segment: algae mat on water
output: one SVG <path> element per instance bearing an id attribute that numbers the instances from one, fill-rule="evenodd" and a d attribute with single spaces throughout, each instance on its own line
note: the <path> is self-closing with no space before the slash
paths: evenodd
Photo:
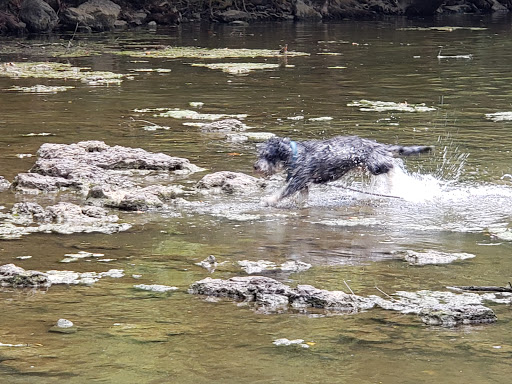
<path id="1" fill-rule="evenodd" d="M 41 78 L 65 80 L 78 80 L 90 85 L 119 85 L 123 79 L 128 77 L 122 74 L 117 74 L 112 72 L 102 71 L 90 71 L 89 68 L 79 67 L 74 67 L 69 64 L 54 62 L 9 62 L 0 65 L 0 76 L 4 76 L 12 78 Z"/>
<path id="2" fill-rule="evenodd" d="M 285 54 L 281 54 L 279 50 L 257 49 L 249 49 L 243 48 L 239 49 L 229 48 L 213 48 L 191 47 L 164 47 L 166 48 L 151 50 L 135 50 L 113 51 L 111 53 L 136 57 L 169 58 L 187 58 L 210 59 L 239 58 L 273 57 L 282 56 L 290 57 L 297 56 L 309 56 L 309 53 L 301 52 L 289 51 Z"/>

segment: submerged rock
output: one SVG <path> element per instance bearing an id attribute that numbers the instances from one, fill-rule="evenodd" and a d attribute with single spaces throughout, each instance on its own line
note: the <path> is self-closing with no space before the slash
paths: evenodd
<path id="1" fill-rule="evenodd" d="M 266 181 L 243 173 L 225 171 L 221 171 L 204 176 L 197 184 L 196 186 L 202 193 L 218 194 L 223 193 L 227 194 L 250 193 L 260 191 L 266 187 Z"/>

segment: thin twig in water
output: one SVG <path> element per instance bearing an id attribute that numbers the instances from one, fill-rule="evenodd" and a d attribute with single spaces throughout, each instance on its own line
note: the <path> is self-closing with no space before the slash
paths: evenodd
<path id="1" fill-rule="evenodd" d="M 356 295 L 354 293 L 348 284 L 344 279 L 343 281 L 344 283 L 348 289 L 351 293 L 352 295 Z"/>
<path id="2" fill-rule="evenodd" d="M 395 299 L 391 296 L 379 288 L 380 287 L 375 286 L 375 290 L 376 289 L 381 293 L 388 297 L 390 299 L 394 301 L 397 299 Z"/>
<path id="3" fill-rule="evenodd" d="M 130 117 L 131 120 L 135 122 L 142 122 L 150 124 L 154 126 L 158 126 L 160 125 L 146 120 L 139 119 L 135 119 L 132 117 Z"/>
<path id="4" fill-rule="evenodd" d="M 67 49 L 70 49 L 72 45 L 72 43 L 76 34 L 79 24 L 79 22 L 77 22 L 75 28 L 75 29 L 71 38 L 68 43 Z"/>

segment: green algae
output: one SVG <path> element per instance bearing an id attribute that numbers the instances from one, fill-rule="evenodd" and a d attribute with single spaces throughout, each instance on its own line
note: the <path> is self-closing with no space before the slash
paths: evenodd
<path id="1" fill-rule="evenodd" d="M 347 104 L 347 106 L 351 106 L 358 107 L 362 111 L 370 111 L 383 112 L 387 111 L 406 112 L 424 112 L 435 111 L 436 109 L 432 107 L 427 107 L 424 103 L 418 104 L 410 104 L 406 102 L 398 102 L 372 101 L 363 99 L 363 100 L 354 101 L 351 103 Z"/>
<path id="2" fill-rule="evenodd" d="M 119 85 L 126 76 L 124 75 L 106 71 L 91 71 L 90 68 L 82 67 L 75 67 L 69 64 L 54 62 L 9 62 L 0 65 L 0 76 L 15 78 L 41 78 L 65 80 L 78 80 L 90 85 Z"/>
<path id="3" fill-rule="evenodd" d="M 280 64 L 262 63 L 211 63 L 207 64 L 201 63 L 193 63 L 192 66 L 197 67 L 204 67 L 215 70 L 221 70 L 224 72 L 231 74 L 246 74 L 252 71 L 257 70 L 275 69 L 280 67 Z M 285 67 L 291 67 L 290 65 Z"/>
<path id="4" fill-rule="evenodd" d="M 270 57 L 287 56 L 285 57 L 304 56 L 309 56 L 309 53 L 302 52 L 288 51 L 285 56 L 277 50 L 259 49 L 249 49 L 243 48 L 239 49 L 231 48 L 213 48 L 191 47 L 164 47 L 166 48 L 151 50 L 135 50 L 113 51 L 110 53 L 135 57 L 164 58 L 171 59 L 180 58 L 203 59 L 247 58 Z"/>
<path id="5" fill-rule="evenodd" d="M 49 94 L 53 94 L 75 88 L 76 87 L 70 86 L 48 86 L 39 84 L 34 86 L 29 87 L 13 86 L 5 90 L 10 91 L 25 93 Z"/>

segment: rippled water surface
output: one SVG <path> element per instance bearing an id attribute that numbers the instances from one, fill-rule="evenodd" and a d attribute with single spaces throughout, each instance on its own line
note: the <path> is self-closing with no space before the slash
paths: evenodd
<path id="1" fill-rule="evenodd" d="M 118 383 L 286 383 L 290 382 L 355 383 L 439 382 L 448 383 L 504 383 L 510 381 L 512 349 L 510 304 L 490 304 L 498 317 L 497 324 L 448 328 L 425 326 L 418 317 L 377 309 L 353 315 L 336 315 L 322 312 L 265 314 L 229 300 L 212 301 L 186 293 L 191 283 L 206 277 L 228 278 L 242 274 L 238 260 L 303 261 L 314 267 L 301 273 L 268 275 L 290 285 L 309 284 L 322 289 L 347 291 L 347 285 L 359 295 L 425 290 L 443 291 L 450 285 L 505 285 L 512 278 L 511 243 L 498 236 L 512 226 L 511 122 L 488 120 L 486 114 L 512 111 L 512 33 L 509 20 L 472 17 L 462 19 L 417 20 L 393 19 L 377 22 L 350 22 L 326 24 L 258 24 L 247 27 L 192 25 L 150 33 L 145 31 L 74 37 L 74 45 L 101 42 L 102 54 L 58 61 L 134 76 L 118 85 L 92 86 L 73 80 L 19 79 L 0 77 L 0 174 L 9 180 L 33 166 L 39 146 L 45 142 L 68 143 L 91 139 L 184 157 L 211 172 L 225 170 L 250 173 L 257 153 L 255 142 L 232 143 L 222 134 L 205 133 L 185 119 L 160 118 L 133 110 L 147 108 L 195 109 L 203 113 L 248 114 L 244 121 L 255 132 L 270 132 L 298 140 L 356 134 L 388 143 L 435 146 L 434 154 L 406 160 L 390 184 L 355 175 L 326 186 L 313 187 L 307 207 L 264 208 L 259 201 L 264 195 L 195 197 L 188 210 L 130 214 L 114 212 L 135 226 L 119 234 L 33 234 L 18 240 L 0 241 L 0 264 L 10 263 L 36 270 L 68 269 L 100 272 L 115 268 L 126 272 L 123 278 L 105 278 L 90 286 L 53 286 L 46 290 L 1 289 L 0 346 L 0 378 L 9 383 L 99 382 Z M 235 75 L 189 64 L 208 62 L 198 58 L 177 59 L 135 58 L 110 52 L 135 45 L 151 51 L 154 45 L 276 49 L 285 44 L 310 56 L 211 60 L 281 64 L 276 68 Z M 1 62 L 58 60 L 50 57 L 53 44 L 67 44 L 71 36 L 43 39 L 2 40 Z M 449 264 L 413 266 L 395 256 L 404 250 L 472 253 L 477 257 Z M 347 105 L 360 100 L 421 104 L 436 109 L 428 112 L 366 111 Z M 76 88 L 55 94 L 12 92 L 10 86 L 70 85 Z M 90 258 L 63 265 L 64 254 L 82 251 L 103 253 L 108 262 Z M 47 332 L 59 318 L 69 319 L 79 327 L 74 335 Z M 179 290 L 163 294 L 136 290 L 132 286 L 143 283 L 176 286 Z M 0 193 L 0 204 L 7 211 L 15 201 L 32 201 L 43 197 Z M 195 264 L 211 254 L 226 264 L 212 274 Z M 304 339 L 311 348 L 277 347 L 271 343 L 278 338 Z M 348 190 L 346 186 L 395 197 L 378 197 Z M 182 182 L 189 188 L 206 173 L 199 173 Z M 147 131 L 147 124 L 171 127 Z M 59 195 L 51 195 L 45 203 L 59 201 Z M 190 107 L 190 102 L 203 102 L 203 107 Z M 140 69 L 165 69 L 157 73 Z"/>

